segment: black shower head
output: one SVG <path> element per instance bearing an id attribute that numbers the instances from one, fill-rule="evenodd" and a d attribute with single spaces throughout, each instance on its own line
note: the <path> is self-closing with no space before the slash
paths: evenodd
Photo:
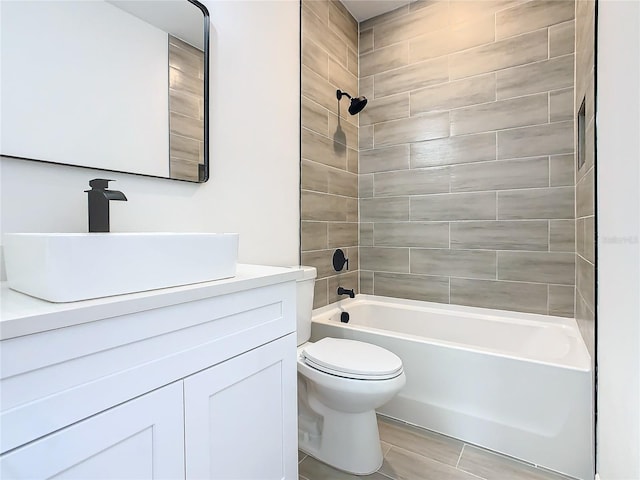
<path id="1" fill-rule="evenodd" d="M 362 97 L 353 98 L 346 92 L 340 91 L 342 90 L 338 90 L 336 95 L 338 100 L 341 100 L 342 96 L 346 96 L 351 100 L 348 110 L 351 115 L 355 115 L 361 112 L 365 107 L 368 101 L 366 97 L 362 96 Z"/>

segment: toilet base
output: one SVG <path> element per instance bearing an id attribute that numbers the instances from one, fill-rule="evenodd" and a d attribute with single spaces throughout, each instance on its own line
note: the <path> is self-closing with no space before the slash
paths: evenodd
<path id="1" fill-rule="evenodd" d="M 324 406 L 325 415 L 319 415 L 305 407 L 299 416 L 299 449 L 313 457 L 333 467 L 346 472 L 358 475 L 366 475 L 376 472 L 381 466 L 383 461 L 376 416 L 374 410 L 361 413 L 347 413 L 335 411 Z"/>

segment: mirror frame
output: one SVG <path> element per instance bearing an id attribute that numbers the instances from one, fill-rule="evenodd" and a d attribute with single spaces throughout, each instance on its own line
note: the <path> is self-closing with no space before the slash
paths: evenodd
<path id="1" fill-rule="evenodd" d="M 55 165 L 60 165 L 102 171 L 170 180 L 199 184 L 207 182 L 209 178 L 209 155 L 210 151 L 209 144 L 209 125 L 210 121 L 209 116 L 209 93 L 210 43 L 210 17 L 208 9 L 199 0 L 184 0 L 198 8 L 202 12 L 203 16 L 204 54 L 204 115 L 204 144 L 203 148 L 204 158 L 204 170 L 202 178 L 197 181 L 187 180 L 162 176 L 119 170 L 95 167 L 84 165 L 71 164 L 41 159 L 2 154 L 0 151 L 0 158 L 9 158 L 22 160 L 33 161 Z M 167 157 L 167 161 L 171 160 Z"/>

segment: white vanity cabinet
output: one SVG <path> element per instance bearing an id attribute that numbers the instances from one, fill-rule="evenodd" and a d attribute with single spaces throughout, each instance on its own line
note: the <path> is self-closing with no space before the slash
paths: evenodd
<path id="1" fill-rule="evenodd" d="M 184 477 L 184 434 L 182 386 L 180 381 L 127 402 L 14 450 L 0 457 L 0 478 L 28 480 L 53 478 L 69 480 L 106 479 L 178 479 Z"/>
<path id="2" fill-rule="evenodd" d="M 0 354 L 0 478 L 148 479 L 297 479 L 295 288 L 298 272 L 283 268 L 241 266 L 235 279 L 69 304 L 50 304 L 3 289 Z"/>

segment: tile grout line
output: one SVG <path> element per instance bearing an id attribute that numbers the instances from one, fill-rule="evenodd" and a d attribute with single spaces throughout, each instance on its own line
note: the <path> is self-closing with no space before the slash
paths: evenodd
<path id="1" fill-rule="evenodd" d="M 464 450 L 466 446 L 466 444 L 463 444 L 462 448 L 459 455 L 458 459 L 456 463 L 455 468 L 458 469 Z"/>

